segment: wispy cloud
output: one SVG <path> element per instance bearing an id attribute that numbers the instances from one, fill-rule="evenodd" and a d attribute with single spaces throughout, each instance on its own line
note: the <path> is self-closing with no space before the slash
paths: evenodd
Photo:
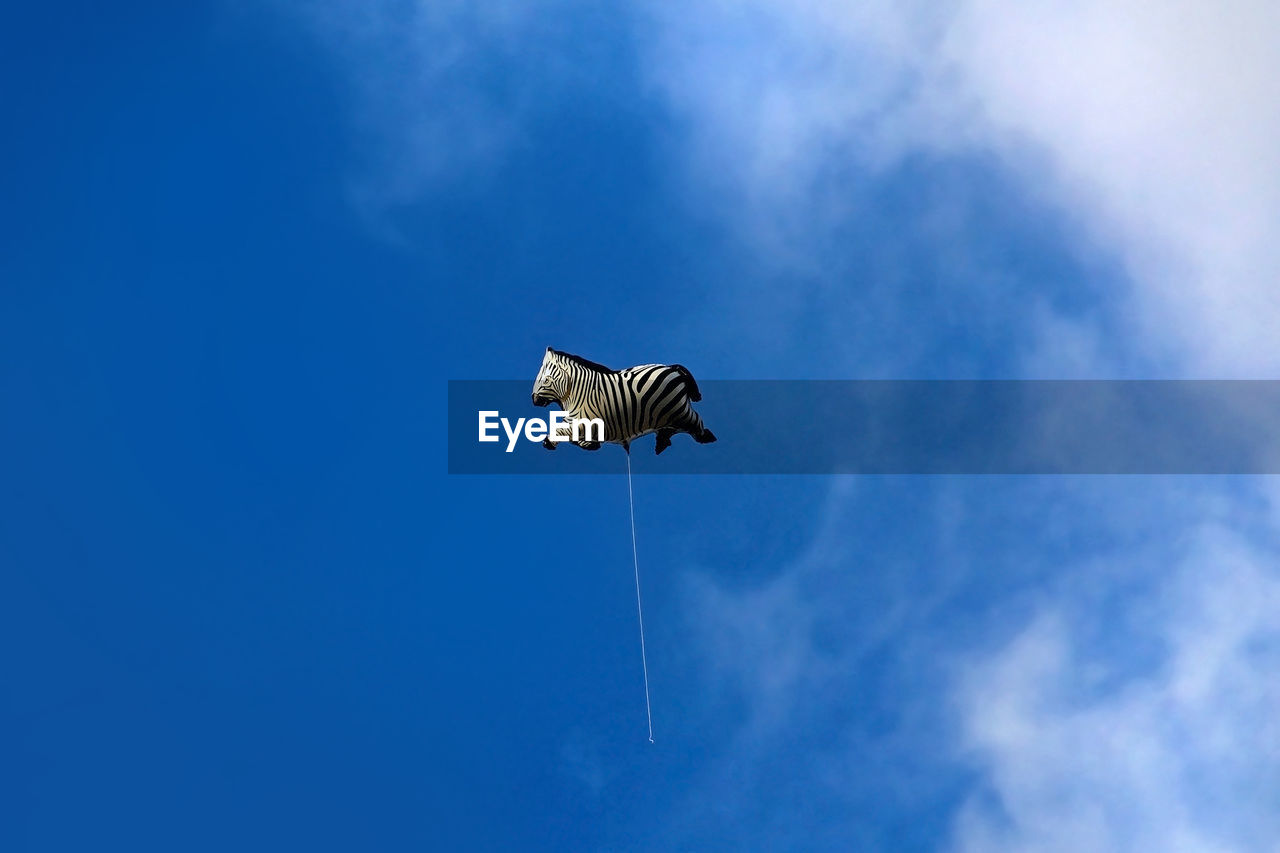
<path id="1" fill-rule="evenodd" d="M 1270 35 L 1280 29 L 1280 10 L 1261 0 L 1239 0 L 1223 5 L 1142 3 L 1020 4 L 967 0 L 943 4 L 757 2 L 654 12 L 650 76 L 692 127 L 691 174 L 708 175 L 724 212 L 747 224 L 752 241 L 767 247 L 789 244 L 857 212 L 841 202 L 850 182 L 832 182 L 833 176 L 865 176 L 910 156 L 988 152 L 1020 178 L 1026 192 L 1072 216 L 1081 234 L 1124 260 L 1133 284 L 1114 296 L 1129 333 L 1169 368 L 1212 374 L 1268 375 L 1280 364 L 1280 352 L 1268 343 L 1280 317 L 1280 254 L 1272 233 L 1280 215 L 1280 59 Z"/>
<path id="2" fill-rule="evenodd" d="M 1156 5 L 1132 1 L 1065 5 L 974 2 L 962 7 L 943 45 L 944 55 L 958 70 L 998 145 L 1006 148 L 1023 140 L 1049 155 L 1046 188 L 1062 203 L 1073 207 L 1098 239 L 1113 242 L 1126 258 L 1136 283 L 1131 315 L 1134 331 L 1160 345 L 1184 349 L 1194 369 L 1270 375 L 1280 363 L 1280 356 L 1268 342 L 1280 316 L 1280 299 L 1274 287 L 1280 266 L 1273 230 L 1280 213 L 1280 58 L 1270 34 L 1280 29 L 1280 10 L 1272 3 L 1243 0 L 1210 6 L 1191 3 Z"/>
<path id="3" fill-rule="evenodd" d="M 945 792 L 919 784 L 966 764 L 975 770 L 947 838 L 959 849 L 1263 849 L 1279 834 L 1268 796 L 1280 780 L 1276 724 L 1277 632 L 1276 519 L 1264 489 L 1254 482 L 1203 483 L 1193 492 L 1148 480 L 1122 493 L 1106 482 L 1063 483 L 1029 499 L 1037 517 L 1003 522 L 1018 532 L 1010 542 L 960 535 L 937 555 L 938 575 L 886 594 L 873 614 L 857 613 L 863 578 L 902 569 L 919 581 L 924 570 L 883 553 L 884 532 L 858 540 L 855 525 L 814 540 L 810 557 L 782 567 L 767 583 L 744 589 L 710 574 L 693 587 L 708 661 L 750 709 L 719 776 L 718 801 L 735 803 L 734 816 L 786 833 L 766 820 L 786 783 L 743 782 L 749 767 L 777 773 L 781 755 L 789 758 L 811 800 L 846 805 L 825 816 L 825 847 L 901 846 L 902 838 L 867 837 L 868 815 L 880 809 L 853 772 L 830 773 L 832 766 L 871 767 L 914 792 L 898 804 L 917 816 L 949 809 Z M 862 4 L 756 2 L 675 10 L 654 4 L 647 73 L 689 128 L 688 202 L 730 222 L 761 257 L 817 282 L 821 305 L 860 305 L 866 283 L 831 265 L 830 236 L 853 218 L 880 215 L 859 189 L 919 160 L 995 163 L 1029 201 L 1062 214 L 1068 252 L 1115 257 L 1124 275 L 1100 281 L 1081 275 L 1074 287 L 1099 293 L 1088 310 L 1065 314 L 1038 279 L 1024 278 L 1002 296 L 1024 304 L 1023 315 L 982 304 L 1001 279 L 975 264 L 955 281 L 978 299 L 977 313 L 1030 324 L 1040 340 L 1019 355 L 1031 375 L 1114 375 L 1132 368 L 1115 358 L 1121 339 L 1163 375 L 1269 376 L 1280 366 L 1271 338 L 1280 321 L 1280 252 L 1271 236 L 1280 215 L 1280 57 L 1272 44 L 1280 13 L 1273 4 L 1031 3 Z M 907 692 L 867 697 L 866 630 L 888 623 L 893 667 L 925 673 Z M 983 210 L 962 196 L 951 217 L 923 198 L 914 211 L 940 225 L 915 251 L 937 254 L 967 243 L 962 224 Z M 895 723 L 874 734 L 847 696 L 899 703 Z M 1017 518 L 1018 489 L 992 488 L 964 498 Z M 952 523 L 924 511 L 910 518 L 923 542 L 940 536 Z M 785 733 L 823 719 L 821 746 Z M 952 707 L 953 717 L 905 711 L 931 701 Z M 937 678 L 939 657 L 960 676 Z M 916 751 L 889 752 L 902 736 Z M 944 328 L 925 317 L 926 335 Z M 841 363 L 867 364 L 850 351 Z M 1075 494 L 1067 508 L 1052 495 Z"/>
<path id="4" fill-rule="evenodd" d="M 765 583 L 744 586 L 710 570 L 690 578 L 686 606 L 703 682 L 715 686 L 714 717 L 741 721 L 668 830 L 682 841 L 710 839 L 727 823 L 740 827 L 744 843 L 829 849 L 935 846 L 969 850 L 1265 849 L 1280 827 L 1268 798 L 1280 779 L 1280 728 L 1271 712 L 1280 697 L 1280 576 L 1273 568 L 1280 545 L 1267 508 L 1232 494 L 1142 480 L 968 480 L 853 491 L 844 480 L 829 495 L 825 520 L 806 549 Z M 914 509 L 910 526 L 872 541 L 868 531 L 883 527 L 877 502 Z"/>
<path id="5" fill-rule="evenodd" d="M 1116 337 L 1132 343 L 1166 373 L 1265 376 L 1280 366 L 1271 331 L 1280 323 L 1280 251 L 1272 233 L 1280 215 L 1280 57 L 1269 35 L 1280 29 L 1280 9 L 1264 0 L 1232 0 L 1225 4 L 1109 2 L 1015 4 L 984 0 L 919 3 L 754 0 L 686 7 L 640 2 L 619 12 L 633 29 L 640 74 L 678 123 L 666 137 L 674 164 L 670 189 L 684 192 L 690 209 L 744 227 L 745 242 L 793 272 L 787 287 L 810 294 L 770 308 L 800 316 L 808 306 L 840 304 L 825 285 L 890 276 L 888 269 L 833 269 L 832 230 L 859 218 L 881 216 L 867 188 L 910 161 L 985 163 L 1009 175 L 1022 195 L 1062 214 L 1082 256 L 1109 252 L 1128 272 L 1126 287 L 1080 275 L 1076 290 L 1107 289 L 1105 306 L 1084 319 L 1052 308 L 1041 281 L 1021 281 L 1016 298 L 1041 339 L 1028 362 L 1046 370 L 1107 373 Z M 370 212 L 412 202 L 450 182 L 483 180 L 521 140 L 527 118 L 568 78 L 588 79 L 591 62 L 575 46 L 599 34 L 575 31 L 576 4 L 550 1 L 492 4 L 325 0 L 300 6 L 304 19 L 341 60 L 365 160 L 352 194 Z M 916 201 L 917 218 L 932 220 L 925 250 L 939 255 L 966 244 L 966 221 L 991 213 L 955 189 Z M 961 254 L 946 263 L 965 264 L 976 317 L 991 311 L 981 294 L 999 290 L 999 272 Z M 990 189 L 980 182 L 968 187 L 976 197 Z"/>
<path id="6" fill-rule="evenodd" d="M 1167 373 L 1231 376 L 1267 375 L 1279 368 L 1280 252 L 1271 234 L 1280 218 L 1280 8 L 1266 2 L 1013 4 L 974 0 L 922 3 L 751 0 L 694 7 L 641 3 L 640 72 L 680 126 L 668 137 L 673 179 L 690 210 L 737 230 L 750 249 L 788 274 L 729 284 L 696 320 L 698 335 L 769 355 L 779 329 L 792 330 L 838 372 L 899 369 L 960 317 L 986 341 L 1015 350 L 1005 328 L 1024 323 L 1038 340 L 1010 356 L 1033 375 L 1113 374 L 1121 341 Z M 1275 722 L 1280 584 L 1274 569 L 1280 505 L 1246 482 L 1181 488 L 1151 481 L 1024 484 L 943 481 L 904 490 L 833 484 L 824 520 L 804 551 L 758 582 L 731 582 L 728 565 L 692 573 L 685 600 L 692 666 L 713 688 L 703 710 L 728 730 L 719 754 L 708 759 L 684 807 L 663 828 L 679 841 L 803 848 L 901 847 L 907 833 L 964 849 L 1260 849 L 1280 833 L 1268 795 L 1280 786 L 1280 743 Z M 510 71 L 561 37 L 528 7 L 338 1 L 311 6 L 318 31 L 349 64 L 352 100 L 370 152 L 358 193 L 374 207 L 407 203 L 460 175 L 485 173 L 519 142 L 528 93 Z M 1021 204 L 1040 205 L 1062 219 L 1067 253 L 1115 258 L 1125 275 L 1094 281 L 1087 262 L 1069 287 L 1106 292 L 1075 314 L 1062 311 L 1039 277 L 1013 279 L 970 248 L 970 223 L 991 213 L 983 182 L 960 182 L 906 203 L 907 234 L 847 230 L 848 222 L 879 215 L 876 185 L 917 161 L 967 169 L 975 163 L 1006 178 Z M 571 740 L 563 759 L 591 791 L 606 783 L 593 752 Z M 904 297 L 904 268 L 936 256 L 937 288 Z M 903 823 L 887 828 L 866 816 L 888 810 Z M 912 314 L 885 325 L 889 302 Z M 890 248 L 858 254 L 848 247 L 881 241 Z M 948 358 L 954 376 L 978 372 Z M 915 821 L 943 814 L 941 828 Z M 887 503 L 901 518 L 875 516 Z"/>
<path id="7" fill-rule="evenodd" d="M 1280 833 L 1273 795 L 1280 780 L 1280 728 L 1274 712 L 1280 697 L 1280 577 L 1273 569 L 1276 551 L 1213 525 L 1200 528 L 1151 600 L 1131 605 L 1141 616 L 1129 630 L 1104 624 L 1107 613 L 1070 614 L 1072 603 L 1047 603 L 1024 632 L 997 653 L 977 660 L 958 682 L 957 693 L 964 724 L 963 742 L 984 772 L 984 785 L 968 799 L 957 821 L 955 844 L 960 850 L 1270 850 Z M 1135 659 L 1125 645 L 1147 643 L 1159 650 L 1154 662 L 1137 674 L 1117 670 Z"/>
<path id="8" fill-rule="evenodd" d="M 915 563 L 879 543 L 877 559 L 861 553 L 859 532 L 875 526 L 859 520 L 869 496 L 852 477 L 833 480 L 812 540 L 778 573 L 758 584 L 729 581 L 716 569 L 687 573 L 683 601 L 695 671 L 686 676 L 705 693 L 707 725 L 734 725 L 689 788 L 689 795 L 660 827 L 656 848 L 741 849 L 879 849 L 887 846 L 892 820 L 879 822 L 867 816 L 878 811 L 898 815 L 944 800 L 952 780 L 933 758 L 945 747 L 945 723 L 931 694 L 942 687 L 938 635 L 925 628 L 951 594 L 960 566 L 938 562 Z"/>
<path id="9" fill-rule="evenodd" d="M 923 52 L 938 37 L 922 9 L 892 3 L 844 4 L 820 2 L 781 3 L 757 0 L 745 3 L 716 3 L 693 8 L 654 4 L 649 19 L 647 75 L 685 122 L 688 132 L 675 156 L 684 158 L 695 180 L 695 196 L 699 204 L 718 204 L 721 215 L 745 218 L 753 228 L 752 237 L 771 237 L 770 249 L 857 211 L 840 199 L 842 189 L 827 193 L 832 176 L 857 178 L 901 159 L 909 136 L 916 135 L 925 81 L 919 73 L 927 61 Z M 708 186 L 721 195 L 706 196 Z"/>
<path id="10" fill-rule="evenodd" d="M 339 77 L 346 94 L 362 162 L 351 176 L 352 199 L 372 217 L 468 181 L 484 182 L 521 139 L 521 126 L 531 98 L 530 81 L 521 71 L 538 64 L 560 37 L 553 2 L 472 4 L 447 0 L 432 2 L 385 0 L 318 0 L 298 7 L 297 14 L 339 61 Z"/>

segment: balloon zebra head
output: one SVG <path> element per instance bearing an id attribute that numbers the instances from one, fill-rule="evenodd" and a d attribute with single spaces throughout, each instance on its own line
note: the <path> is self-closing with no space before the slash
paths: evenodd
<path id="1" fill-rule="evenodd" d="M 532 393 L 532 401 L 535 406 L 544 407 L 554 402 L 562 405 L 569 392 L 570 378 L 566 369 L 564 359 L 551 347 L 547 347 L 539 372 L 535 380 Z"/>

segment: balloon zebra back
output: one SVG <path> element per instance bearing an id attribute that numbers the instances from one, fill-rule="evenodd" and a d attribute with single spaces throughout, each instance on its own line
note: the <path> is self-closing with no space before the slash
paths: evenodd
<path id="1" fill-rule="evenodd" d="M 604 426 L 603 442 L 619 444 L 628 451 L 631 440 L 650 433 L 656 433 L 655 453 L 660 454 L 671 445 L 671 438 L 678 432 L 688 433 L 699 443 L 715 442 L 716 438 L 691 405 L 702 398 L 693 376 L 683 365 L 649 364 L 614 370 L 592 361 L 548 347 L 533 387 L 532 402 L 537 406 L 559 403 L 569 421 L 600 419 Z M 588 434 L 569 441 L 586 450 L 598 450 L 602 443 Z M 556 444 L 549 437 L 543 441 L 544 448 L 555 449 Z"/>

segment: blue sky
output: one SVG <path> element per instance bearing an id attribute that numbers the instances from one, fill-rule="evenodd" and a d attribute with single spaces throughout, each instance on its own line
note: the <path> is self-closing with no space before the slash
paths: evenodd
<path id="1" fill-rule="evenodd" d="M 0 483 L 0 750 L 0 845 L 7 849 L 578 849 L 1264 850 L 1278 837 L 1280 520 L 1271 478 L 643 477 L 635 483 L 656 745 L 647 743 L 622 477 L 449 477 L 444 425 L 447 379 L 532 379 L 547 344 L 614 365 L 677 360 L 704 378 L 1275 378 L 1280 152 L 1274 9 L 1260 2 L 1153 11 L 1141 3 L 783 4 L 722 6 L 371 2 L 134 4 L 9 10 L 4 28 L 4 251 L 0 253 Z"/>

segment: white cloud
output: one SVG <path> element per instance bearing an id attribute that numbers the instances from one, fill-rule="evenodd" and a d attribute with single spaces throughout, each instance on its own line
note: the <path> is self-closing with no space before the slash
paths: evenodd
<path id="1" fill-rule="evenodd" d="M 857 480 L 837 480 L 810 544 L 772 578 L 756 584 L 727 581 L 710 572 L 690 577 L 686 602 L 698 684 L 709 692 L 710 719 L 738 721 L 723 748 L 690 787 L 691 799 L 671 817 L 663 843 L 698 843 L 710 837 L 768 848 L 889 849 L 937 840 L 926 834 L 904 841 L 901 821 L 953 811 L 949 845 L 960 850 L 1267 850 L 1280 829 L 1271 801 L 1280 775 L 1280 577 L 1275 568 L 1280 545 L 1266 504 L 1223 491 L 1206 494 L 1195 479 L 1173 488 L 1151 479 L 1095 478 L 984 481 L 966 478 L 939 489 L 926 484 L 853 488 Z M 871 507 L 878 502 L 914 509 L 908 529 L 889 535 Z"/>
<path id="2" fill-rule="evenodd" d="M 1108 296 L 1119 325 L 1054 313 L 1026 281 L 1029 315 L 1046 341 L 1028 360 L 1041 375 L 1108 373 L 1117 329 L 1170 373 L 1244 376 L 1273 374 L 1280 365 L 1274 330 L 1280 327 L 1280 252 L 1272 235 L 1280 216 L 1280 7 L 1260 1 L 1219 4 L 1108 2 L 1018 4 L 963 0 L 940 5 L 753 2 L 654 11 L 649 74 L 690 128 L 691 201 L 737 223 L 750 244 L 806 275 L 822 274 L 822 234 L 845 218 L 875 213 L 855 209 L 853 188 L 910 158 L 993 154 L 1031 197 L 1065 212 L 1081 237 L 1124 262 L 1129 287 Z M 1056 525 L 1089 541 L 1100 527 L 1133 532 L 1101 562 L 1080 564 L 1046 555 L 1036 583 L 1040 612 L 1014 640 L 979 654 L 946 633 L 932 639 L 909 594 L 884 599 L 899 639 L 937 650 L 950 641 L 968 662 L 956 696 L 966 755 L 981 772 L 981 789 L 967 799 L 954 828 L 954 845 L 965 850 L 1272 849 L 1280 829 L 1270 796 L 1280 785 L 1280 738 L 1274 710 L 1280 703 L 1280 581 L 1273 572 L 1275 525 L 1242 533 L 1259 489 L 1213 490 L 1214 499 L 1181 493 L 1192 505 L 1157 525 L 1157 487 L 1106 526 L 1097 520 L 1119 508 L 1109 488 L 1096 493 L 1093 522 L 1057 515 Z M 744 590 L 710 585 L 696 602 L 717 640 L 706 645 L 708 659 L 743 692 L 751 708 L 733 767 L 768 766 L 788 744 L 775 733 L 840 706 L 842 683 L 866 647 L 861 627 L 849 626 L 830 648 L 814 641 L 818 626 L 847 611 L 852 576 L 863 577 L 852 554 L 788 567 L 765 586 Z M 835 747 L 790 753 L 796 763 L 864 762 L 876 753 L 849 715 Z M 963 540 L 945 552 L 943 577 L 966 576 L 966 563 L 989 558 L 990 548 Z M 856 797 L 851 773 L 807 776 L 814 797 Z M 765 809 L 748 785 L 724 782 L 746 816 Z M 1018 547 L 1034 550 L 1046 529 L 1027 526 Z M 992 588 L 993 600 L 1017 611 L 1015 591 Z M 914 731 L 919 746 L 928 749 L 930 731 Z M 989 632 L 1009 618 L 980 620 Z"/>
<path id="3" fill-rule="evenodd" d="M 1167 372 L 1265 377 L 1280 365 L 1273 331 L 1280 326 L 1280 254 L 1272 233 L 1280 219 L 1280 7 L 1261 2 L 1219 4 L 953 2 L 940 6 L 760 2 L 655 12 L 649 75 L 690 127 L 689 173 L 697 178 L 689 200 L 737 223 L 749 244 L 807 275 L 822 274 L 822 234 L 844 218 L 875 213 L 855 209 L 853 188 L 914 155 L 994 154 L 1031 196 L 1064 212 L 1088 241 L 1123 261 L 1129 286 L 1108 296 L 1118 326 L 1092 316 L 1063 317 L 1049 308 L 1027 281 L 1030 315 L 1046 341 L 1027 362 L 1043 375 L 1106 373 L 1116 369 L 1107 333 L 1126 335 Z M 1112 524 L 1143 529 L 1099 565 L 1049 565 L 1039 580 L 1041 612 L 1016 639 L 987 654 L 965 651 L 969 664 L 957 693 L 964 740 L 981 774 L 981 791 L 968 798 L 953 831 L 960 849 L 1272 849 L 1280 830 L 1269 795 L 1280 786 L 1280 739 L 1273 709 L 1280 704 L 1280 582 L 1273 573 L 1275 524 L 1245 537 L 1245 519 L 1262 492 L 1244 484 L 1239 491 L 1218 491 L 1153 529 L 1140 507 Z M 841 609 L 855 565 L 851 556 L 816 574 L 802 562 L 755 590 L 713 589 L 698 600 L 722 631 L 706 653 L 722 672 L 733 674 L 752 707 L 734 766 L 768 766 L 781 746 L 761 732 L 761 719 L 781 729 L 838 705 L 839 679 L 862 646 L 857 627 L 841 635 L 833 652 L 812 643 L 816 625 Z M 848 717 L 841 740 L 821 754 L 826 764 L 865 759 L 876 751 L 863 741 L 856 756 L 842 750 L 858 733 Z M 953 575 L 988 552 L 970 541 L 947 552 Z M 837 793 L 811 777 L 814 791 L 853 798 L 849 774 L 835 774 Z M 749 816 L 762 810 L 745 786 L 729 786 Z M 918 643 L 924 621 L 905 618 L 895 626 Z M 1088 539 L 1094 523 L 1065 519 L 1058 523 Z M 1109 620 L 1137 615 L 1146 625 L 1126 632 Z M 1094 512 L 1114 512 L 1114 497 L 1102 488 Z M 1141 654 L 1123 644 L 1126 638 L 1158 648 Z M 1148 671 L 1131 672 L 1144 653 L 1155 656 Z M 1021 547 L 1033 547 L 1041 531 L 1029 526 Z M 1016 599 L 1008 590 L 992 590 L 996 601 Z"/>
<path id="4" fill-rule="evenodd" d="M 1100 240 L 1111 241 L 1126 258 L 1136 283 L 1132 312 L 1133 330 L 1161 344 L 1181 345 L 1192 353 L 1191 363 L 1200 370 L 1267 375 L 1280 365 L 1273 334 L 1280 317 L 1280 256 L 1273 233 L 1280 218 L 1280 56 L 1274 34 L 1280 31 L 1280 6 L 1244 0 L 1218 4 L 1117 2 L 1003 4 L 976 0 L 961 6 L 943 45 L 943 54 L 954 67 L 1001 147 L 1020 139 L 1046 152 L 1053 167 L 1045 184 L 1058 201 L 1077 210 Z"/>
<path id="5" fill-rule="evenodd" d="M 877 213 L 859 189 L 910 157 L 995 157 L 1028 195 L 1064 212 L 1082 237 L 1124 262 L 1131 286 L 1111 292 L 1106 309 L 1122 319 L 1120 329 L 1042 311 L 1034 281 L 1023 281 L 1021 295 L 1043 341 L 1028 363 L 1050 370 L 1107 374 L 1116 342 L 1097 338 L 1120 335 L 1170 374 L 1266 376 L 1280 367 L 1273 331 L 1280 323 L 1280 250 L 1272 236 L 1280 216 L 1280 51 L 1274 50 L 1280 7 L 1265 0 L 1229 0 L 1220 4 L 1090 0 L 1081 3 L 950 0 L 943 3 L 749 0 L 693 6 L 641 3 L 620 13 L 637 22 L 640 71 L 689 132 L 670 134 L 671 154 L 688 167 L 670 186 L 685 187 L 691 207 L 740 224 L 756 250 L 802 273 L 802 290 L 831 272 L 824 236 L 836 224 Z M 341 57 L 367 162 L 353 195 L 370 213 L 416 200 L 443 183 L 484 179 L 522 139 L 524 122 L 564 76 L 588 78 L 590 59 L 570 48 L 589 36 L 572 31 L 573 2 L 486 3 L 325 0 L 302 7 L 315 32 Z M 814 299 L 765 296 L 775 313 L 802 314 Z M 956 229 L 912 250 L 944 252 L 966 236 Z M 976 265 L 965 272 L 975 293 L 994 286 Z M 843 282 L 888 274 L 870 269 L 837 271 Z M 934 215 L 937 198 L 920 200 L 921 220 Z M 840 313 L 844 321 L 879 310 L 874 305 Z M 842 303 L 819 287 L 815 298 L 828 308 Z"/>
<path id="6" fill-rule="evenodd" d="M 1154 601 L 1138 606 L 1145 618 L 1134 639 L 1155 640 L 1163 657 L 1149 672 L 1118 677 L 1114 668 L 1128 657 L 1123 649 L 1091 650 L 1083 636 L 1103 630 L 1104 615 L 1068 614 L 1062 604 L 1048 604 L 1027 629 L 1005 648 L 973 665 L 960 681 L 958 690 L 966 746 L 985 774 L 985 789 L 969 798 L 957 821 L 956 847 L 961 850 L 1272 850 L 1280 832 L 1273 796 L 1280 779 L 1280 725 L 1274 710 L 1280 706 L 1280 577 L 1272 570 L 1275 554 L 1214 525 L 1203 528 Z"/>
<path id="7" fill-rule="evenodd" d="M 946 800 L 931 787 L 954 763 L 940 718 L 948 685 L 930 679 L 933 666 L 953 654 L 967 661 L 955 690 L 957 722 L 981 783 L 953 827 L 961 849 L 1254 849 L 1280 832 L 1265 795 L 1280 788 L 1276 725 L 1278 597 L 1271 529 L 1234 534 L 1251 496 L 1232 491 L 1219 508 L 1201 502 L 1158 524 L 1158 484 L 1131 500 L 1092 483 L 1078 486 L 1093 520 L 1052 512 L 1053 495 L 1021 500 L 1046 520 L 1016 516 L 1019 491 L 963 489 L 959 507 L 913 520 L 916 539 L 937 545 L 931 556 L 908 550 L 900 565 L 882 550 L 887 534 L 849 519 L 867 506 L 837 485 L 826 522 L 806 553 L 761 585 L 725 583 L 718 572 L 698 576 L 689 589 L 690 639 L 711 683 L 740 700 L 744 715 L 720 760 L 709 760 L 675 834 L 723 840 L 732 827 L 757 844 L 838 849 L 874 846 L 862 808 L 893 802 L 908 813 Z M 1125 333 L 1172 371 L 1256 376 L 1280 367 L 1273 329 L 1280 327 L 1280 252 L 1269 237 L 1280 217 L 1280 55 L 1272 48 L 1280 7 L 1261 2 L 1151 4 L 1134 0 L 1005 4 L 977 0 L 919 3 L 752 0 L 690 7 L 651 3 L 641 40 L 643 71 L 689 131 L 672 135 L 672 153 L 686 161 L 690 205 L 739 224 L 756 247 L 806 275 L 748 295 L 797 327 L 816 301 L 822 314 L 851 300 L 823 278 L 827 229 L 862 214 L 856 189 L 911 157 L 994 156 L 1028 194 L 1066 213 L 1081 235 L 1124 261 L 1130 286 L 1110 300 Z M 444 180 L 485 171 L 519 140 L 526 92 L 491 87 L 490 64 L 527 56 L 547 39 L 526 7 L 335 2 L 316 7 L 320 33 L 349 61 L 355 103 L 377 162 L 359 190 L 380 205 L 411 201 Z M 1029 314 L 1047 341 L 1027 362 L 1042 373 L 1108 373 L 1115 343 L 1096 316 L 1063 317 L 1023 281 Z M 954 520 L 983 504 L 1009 513 L 1029 569 L 998 560 L 1005 542 L 973 541 L 974 527 Z M 1045 540 L 1097 538 L 1101 515 L 1130 536 L 1101 563 L 1074 563 Z M 838 370 L 889 350 L 871 320 L 847 350 L 824 350 Z M 940 248 L 963 241 L 964 203 L 953 211 L 923 210 Z M 606 783 L 595 754 L 570 742 L 565 766 L 592 791 Z M 977 654 L 970 635 L 1008 634 L 1036 595 L 1040 613 L 1011 641 Z M 715 312 L 716 326 L 737 345 L 755 333 L 748 317 Z M 860 695 L 878 658 L 900 679 L 886 695 Z M 1135 651 L 1106 638 L 1155 644 L 1149 667 L 1135 672 Z M 892 254 L 887 268 L 864 271 L 896 299 Z M 865 706 L 879 702 L 892 722 L 881 731 L 866 723 Z M 976 265 L 963 279 L 1008 301 Z M 973 589 L 989 576 L 987 611 L 973 603 Z M 1118 615 L 1145 623 L 1121 631 L 1108 620 Z M 970 316 L 987 316 L 989 303 L 974 299 Z M 1178 537 L 1199 524 L 1190 548 Z"/>
<path id="8" fill-rule="evenodd" d="M 693 170 L 710 177 L 725 214 L 743 216 L 753 241 L 775 251 L 843 216 L 854 215 L 832 191 L 831 174 L 867 175 L 912 153 L 992 152 L 1022 178 L 1026 191 L 1072 214 L 1082 232 L 1123 259 L 1134 283 L 1130 292 L 1115 294 L 1130 333 L 1168 366 L 1205 374 L 1266 375 L 1280 366 L 1273 330 L 1280 324 L 1280 251 L 1273 236 L 1280 214 L 1280 51 L 1274 50 L 1280 7 L 1265 0 L 1155 4 L 1141 0 L 1014 3 L 960 0 L 942 5 L 759 1 L 654 12 L 650 76 L 694 130 Z"/>
<path id="9" fill-rule="evenodd" d="M 760 0 L 689 7 L 653 4 L 644 72 L 688 125 L 673 156 L 686 159 L 697 178 L 690 193 L 699 205 L 711 205 L 718 215 L 748 220 L 753 240 L 766 242 L 769 252 L 783 252 L 813 229 L 854 213 L 840 195 L 826 191 L 833 171 L 851 178 L 897 157 L 919 89 L 915 67 L 925 59 L 916 53 L 931 40 L 929 27 L 910 5 L 879 2 L 846 5 L 823 2 L 778 3 Z M 804 263 L 804 245 L 787 258 L 790 263 Z"/>

